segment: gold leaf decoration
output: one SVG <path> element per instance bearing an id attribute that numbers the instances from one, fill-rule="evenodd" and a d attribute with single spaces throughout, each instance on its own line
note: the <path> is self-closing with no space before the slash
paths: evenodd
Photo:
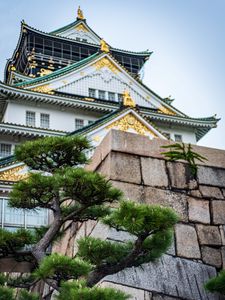
<path id="1" fill-rule="evenodd" d="M 116 74 L 120 71 L 117 66 L 110 61 L 107 57 L 104 57 L 92 65 L 97 69 L 95 70 L 99 70 L 103 68 L 104 67 L 105 67 L 109 68 L 112 72 Z"/>
<path id="2" fill-rule="evenodd" d="M 4 171 L 1 173 L 0 174 L 0 180 L 5 181 L 9 181 L 16 182 L 20 180 L 28 178 L 28 173 L 18 173 L 21 172 L 23 169 L 24 171 L 24 166 L 20 166 Z"/>
<path id="3" fill-rule="evenodd" d="M 79 31 L 88 32 L 89 30 L 84 26 L 85 25 L 81 23 L 76 26 L 75 27 L 76 30 Z"/>
<path id="4" fill-rule="evenodd" d="M 43 93 L 50 94 L 54 94 L 53 89 L 48 85 L 42 85 L 44 86 L 40 86 L 30 89 L 33 91 Z"/>
<path id="5" fill-rule="evenodd" d="M 157 137 L 156 134 L 145 125 L 138 120 L 133 114 L 129 113 L 129 114 L 107 126 L 106 128 L 109 129 L 117 127 L 119 130 L 123 131 L 127 131 L 130 129 L 131 129 L 135 130 L 138 134 L 143 135 L 147 135 L 145 134 L 149 133 L 155 137 Z"/>
<path id="6" fill-rule="evenodd" d="M 176 115 L 176 113 L 175 113 L 171 110 L 162 105 L 158 108 L 158 112 L 169 115 Z"/>

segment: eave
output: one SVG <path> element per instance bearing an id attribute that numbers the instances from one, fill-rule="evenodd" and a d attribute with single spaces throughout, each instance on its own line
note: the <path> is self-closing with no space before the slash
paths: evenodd
<path id="1" fill-rule="evenodd" d="M 22 125 L 19 125 L 11 123 L 0 123 L 0 134 L 4 135 L 21 137 L 32 138 L 42 137 L 49 136 L 60 136 L 68 134 L 68 132 L 55 130 L 40 128 Z"/>

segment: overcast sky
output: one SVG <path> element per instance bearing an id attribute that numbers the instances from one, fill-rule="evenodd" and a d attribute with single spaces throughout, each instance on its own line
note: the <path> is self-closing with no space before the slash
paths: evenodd
<path id="1" fill-rule="evenodd" d="M 175 100 L 173 105 L 191 117 L 205 117 L 217 114 L 221 119 L 216 129 L 212 129 L 198 144 L 206 146 L 225 149 L 225 33 L 225 0 L 119 0 L 108 1 L 100 0 L 82 0 L 78 1 L 70 0 L 40 0 L 36 1 L 20 0 L 0 0 L 0 80 L 3 80 L 4 68 L 7 58 L 11 57 L 18 41 L 21 20 L 24 19 L 27 24 L 42 31 L 48 32 L 73 22 L 76 18 L 77 6 L 81 6 L 88 24 L 95 32 L 106 40 L 111 46 L 127 50 L 140 51 L 148 49 L 154 52 L 144 69 L 144 83 L 161 96 L 165 97 L 171 95 Z"/>

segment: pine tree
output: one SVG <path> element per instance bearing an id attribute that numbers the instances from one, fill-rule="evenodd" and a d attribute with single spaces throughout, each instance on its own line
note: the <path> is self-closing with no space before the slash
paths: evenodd
<path id="1" fill-rule="evenodd" d="M 177 215 L 169 208 L 139 204 L 124 199 L 121 191 L 113 187 L 110 182 L 98 173 L 85 170 L 82 166 L 88 162 L 85 154 L 90 147 L 89 141 L 85 137 L 76 136 L 72 137 L 50 137 L 25 143 L 17 147 L 15 153 L 17 160 L 22 161 L 30 168 L 29 177 L 15 184 L 10 194 L 9 205 L 15 208 L 30 210 L 36 210 L 40 208 L 48 209 L 51 213 L 52 220 L 48 227 L 37 228 L 34 232 L 23 229 L 12 233 L 2 229 L 0 231 L 0 259 L 10 255 L 19 260 L 28 260 L 33 264 L 32 272 L 28 275 L 16 278 L 10 274 L 0 276 L 0 299 L 15 300 L 36 300 L 40 297 L 28 291 L 39 282 L 44 281 L 49 287 L 49 293 L 45 299 L 49 299 L 54 291 L 58 300 L 97 299 L 123 300 L 130 297 L 122 292 L 107 288 L 95 287 L 98 282 L 107 275 L 113 274 L 127 268 L 149 262 L 153 262 L 163 254 L 170 246 L 173 233 L 173 227 L 178 220 Z M 83 222 L 88 220 L 97 220 L 117 230 L 126 231 L 134 237 L 129 242 L 117 243 L 89 237 L 80 239 L 78 243 L 78 252 L 74 258 L 46 251 L 55 241 L 60 239 L 64 232 L 64 224 L 70 222 Z M 18 287 L 21 292 L 17 293 Z"/>

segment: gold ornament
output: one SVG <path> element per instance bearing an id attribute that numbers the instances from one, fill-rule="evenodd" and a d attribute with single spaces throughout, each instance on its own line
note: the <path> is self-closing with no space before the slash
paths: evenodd
<path id="1" fill-rule="evenodd" d="M 48 85 L 42 85 L 44 86 L 39 86 L 31 89 L 32 91 L 37 92 L 49 94 L 54 94 L 53 89 Z"/>
<path id="2" fill-rule="evenodd" d="M 169 115 L 176 115 L 176 113 L 175 113 L 171 110 L 162 105 L 158 108 L 158 112 L 161 113 Z"/>
<path id="3" fill-rule="evenodd" d="M 100 44 L 100 48 L 102 52 L 104 52 L 108 53 L 110 50 L 109 45 L 102 39 L 101 38 Z"/>
<path id="4" fill-rule="evenodd" d="M 9 170 L 4 171 L 1 173 L 0 174 L 0 180 L 5 181 L 12 181 L 14 182 L 28 178 L 29 174 L 28 173 L 22 174 L 18 173 L 24 169 L 24 164 L 23 166 L 19 166 L 11 169 Z"/>
<path id="5" fill-rule="evenodd" d="M 123 131 L 127 131 L 130 129 L 131 129 L 135 130 L 138 134 L 143 135 L 147 135 L 145 134 L 149 133 L 155 137 L 157 137 L 155 133 L 152 131 L 145 125 L 138 120 L 133 114 L 129 113 L 129 114 L 107 126 L 106 128 L 109 129 L 117 127 L 119 130 Z"/>
<path id="6" fill-rule="evenodd" d="M 88 32 L 89 30 L 84 26 L 85 25 L 81 23 L 76 26 L 75 27 L 76 30 L 79 31 Z"/>
<path id="7" fill-rule="evenodd" d="M 92 65 L 97 69 L 95 70 L 99 70 L 103 68 L 104 67 L 105 67 L 109 68 L 112 72 L 116 74 L 120 71 L 117 66 L 110 61 L 107 57 L 104 57 Z"/>
<path id="8" fill-rule="evenodd" d="M 83 20 L 84 18 L 83 12 L 80 8 L 80 7 L 79 5 L 77 12 L 77 19 Z"/>
<path id="9" fill-rule="evenodd" d="M 52 71 L 51 70 L 47 70 L 47 69 L 42 68 L 41 67 L 40 72 L 36 73 L 38 74 L 42 77 L 48 75 L 52 73 Z"/>
<path id="10" fill-rule="evenodd" d="M 135 107 L 136 105 L 135 101 L 132 99 L 129 92 L 125 90 L 123 94 L 123 102 L 124 106 Z"/>

